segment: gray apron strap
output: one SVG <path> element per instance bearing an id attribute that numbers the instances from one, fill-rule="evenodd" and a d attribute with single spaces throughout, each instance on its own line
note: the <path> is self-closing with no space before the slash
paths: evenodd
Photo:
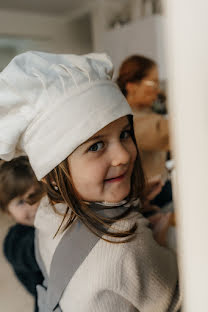
<path id="1" fill-rule="evenodd" d="M 40 255 L 38 246 L 37 235 L 35 244 L 36 248 L 36 258 L 45 278 L 43 285 L 37 285 L 38 299 L 38 304 L 39 312 L 61 312 L 59 304 L 64 291 L 74 274 L 93 248 L 100 238 L 94 234 L 84 225 L 78 221 L 68 229 L 60 241 L 56 249 L 52 259 L 50 270 L 49 279 Z M 104 209 L 100 206 L 96 207 L 98 213 L 107 217 L 114 217 L 122 212 L 126 211 L 126 208 Z"/>
<path id="2" fill-rule="evenodd" d="M 68 230 L 62 238 L 58 246 L 57 247 L 52 260 L 50 271 L 50 276 L 48 285 L 47 298 L 46 302 L 48 307 L 49 307 L 49 311 L 54 311 L 58 304 L 66 287 L 70 281 L 76 271 L 88 255 L 100 238 L 87 229 L 88 228 L 79 222 L 77 222 L 73 227 Z"/>

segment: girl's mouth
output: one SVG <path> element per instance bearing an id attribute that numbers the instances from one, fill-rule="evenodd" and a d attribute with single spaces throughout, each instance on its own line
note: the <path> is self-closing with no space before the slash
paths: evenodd
<path id="1" fill-rule="evenodd" d="M 125 174 L 122 174 L 122 175 L 112 178 L 103 180 L 108 183 L 119 182 L 122 180 L 123 180 L 123 179 L 125 176 Z"/>

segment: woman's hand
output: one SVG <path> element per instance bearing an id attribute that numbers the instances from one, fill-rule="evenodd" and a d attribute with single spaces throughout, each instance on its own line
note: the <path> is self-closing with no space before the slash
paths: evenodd
<path id="1" fill-rule="evenodd" d="M 167 235 L 169 227 L 172 225 L 172 221 L 174 218 L 174 214 L 173 212 L 169 212 L 167 213 L 158 213 L 148 218 L 152 226 L 153 234 L 154 237 L 157 242 L 162 246 L 166 246 L 167 244 Z"/>
<path id="2" fill-rule="evenodd" d="M 156 176 L 150 179 L 147 183 L 145 194 L 145 197 L 147 201 L 151 201 L 152 200 L 161 192 L 163 185 L 163 184 L 162 180 L 160 176 Z"/>

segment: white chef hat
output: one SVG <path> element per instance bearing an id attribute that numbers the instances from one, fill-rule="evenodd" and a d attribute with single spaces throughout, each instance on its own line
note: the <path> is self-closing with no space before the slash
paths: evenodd
<path id="1" fill-rule="evenodd" d="M 60 55 L 38 52 L 26 52 L 15 57 L 0 74 L 0 158 L 6 160 L 22 155 L 28 155 L 32 167 L 38 179 L 42 178 L 73 152 L 76 148 L 105 126 L 118 118 L 132 113 L 128 104 L 116 85 L 111 81 L 113 67 L 109 57 L 104 54 L 89 54 L 81 56 L 73 55 Z"/>

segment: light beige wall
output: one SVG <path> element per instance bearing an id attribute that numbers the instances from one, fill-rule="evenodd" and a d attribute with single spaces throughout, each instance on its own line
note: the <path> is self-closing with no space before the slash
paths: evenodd
<path id="1" fill-rule="evenodd" d="M 160 79 L 166 79 L 166 72 L 164 46 L 164 36 L 163 32 L 164 24 L 164 16 L 157 15 L 145 17 L 142 17 L 116 29 L 108 30 L 107 24 L 109 23 L 110 17 L 116 9 L 110 2 L 101 2 L 100 5 L 94 6 L 92 13 L 92 24 L 93 46 L 95 51 L 100 52 L 107 52 L 111 57 L 115 66 L 116 71 L 123 60 L 128 56 L 134 54 L 142 54 L 155 60 L 159 64 Z M 118 7 L 117 9 L 119 13 Z"/>
<path id="2" fill-rule="evenodd" d="M 91 32 L 89 18 L 87 15 L 79 18 L 75 21 L 67 22 L 67 19 L 63 17 L 49 16 L 29 13 L 21 12 L 13 12 L 4 10 L 0 10 L 0 71 L 14 55 L 27 50 L 39 50 L 57 53 L 73 53 L 84 54 L 92 51 L 92 47 Z"/>

